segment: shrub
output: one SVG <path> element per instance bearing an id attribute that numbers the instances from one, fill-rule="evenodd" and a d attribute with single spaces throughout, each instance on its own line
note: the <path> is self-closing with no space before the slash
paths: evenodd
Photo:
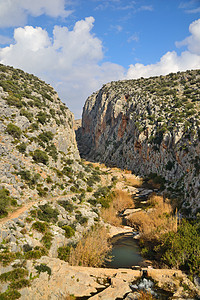
<path id="1" fill-rule="evenodd" d="M 3 300 L 13 300 L 18 299 L 22 296 L 21 295 L 18 291 L 14 290 L 9 290 L 5 291 L 6 292 L 0 294 L 0 299 Z"/>
<path id="2" fill-rule="evenodd" d="M 43 256 L 48 254 L 48 251 L 43 247 L 36 246 L 34 249 L 25 253 L 25 259 L 38 259 L 42 257 Z"/>
<path id="3" fill-rule="evenodd" d="M 170 232 L 163 235 L 159 245 L 155 250 L 160 253 L 161 260 L 165 262 L 168 266 L 178 268 L 189 271 L 192 276 L 197 275 L 195 276 L 200 276 L 200 268 L 199 270 L 200 262 L 200 247 L 199 249 L 200 241 L 200 234 L 199 230 L 200 226 L 200 220 L 198 219 L 190 222 L 183 219 L 181 224 L 178 228 L 177 232 Z"/>
<path id="4" fill-rule="evenodd" d="M 24 116 L 31 122 L 33 118 L 33 114 L 27 110 L 23 108 L 20 110 L 20 115 L 23 116 Z"/>
<path id="5" fill-rule="evenodd" d="M 70 249 L 72 248 L 69 246 L 61 246 L 63 247 L 59 247 L 57 251 L 58 253 L 58 258 L 67 262 L 69 261 Z"/>
<path id="6" fill-rule="evenodd" d="M 36 222 L 32 224 L 32 228 L 37 231 L 43 233 L 45 233 L 47 231 L 48 227 L 49 226 L 45 223 L 38 221 L 36 221 Z"/>
<path id="7" fill-rule="evenodd" d="M 3 266 L 6 266 L 16 259 L 16 254 L 11 252 L 1 252 L 0 255 L 0 262 L 2 262 Z"/>
<path id="8" fill-rule="evenodd" d="M 23 142 L 16 147 L 20 153 L 25 153 L 26 151 L 26 147 L 27 147 L 26 143 Z"/>
<path id="9" fill-rule="evenodd" d="M 33 154 L 33 160 L 37 163 L 42 163 L 46 165 L 48 162 L 48 158 L 49 160 L 47 153 L 41 150 L 37 149 L 36 149 Z"/>
<path id="10" fill-rule="evenodd" d="M 20 139 L 21 133 L 22 133 L 20 128 L 17 126 L 11 123 L 10 123 L 7 125 L 6 132 L 11 135 L 11 136 L 15 138 Z"/>
<path id="11" fill-rule="evenodd" d="M 70 238 L 75 235 L 75 231 L 71 226 L 65 225 L 61 227 L 63 228 L 62 229 L 66 230 L 65 231 L 65 237 Z"/>
<path id="12" fill-rule="evenodd" d="M 44 236 L 42 237 L 41 241 L 46 248 L 49 249 L 51 248 L 53 236 L 50 232 L 46 232 Z"/>
<path id="13" fill-rule="evenodd" d="M 11 202 L 11 198 L 9 196 L 10 192 L 7 189 L 3 188 L 1 189 L 0 190 L 0 218 L 2 218 L 6 216 L 7 216 L 8 212 L 7 213 L 7 209 Z"/>
<path id="14" fill-rule="evenodd" d="M 40 210 L 38 210 L 38 214 L 37 215 L 39 219 L 43 221 L 50 222 L 54 223 L 57 222 L 58 218 L 58 215 L 59 213 L 57 209 L 53 209 L 49 204 L 39 205 Z"/>
<path id="15" fill-rule="evenodd" d="M 6 100 L 9 106 L 14 106 L 18 108 L 24 107 L 23 106 L 23 104 L 21 100 L 13 95 L 10 95 Z"/>
<path id="16" fill-rule="evenodd" d="M 2 274 L 0 276 L 0 281 L 2 282 L 15 281 L 21 279 L 22 279 L 26 276 L 28 275 L 28 270 L 21 268 L 17 268 L 13 270 Z"/>
<path id="17" fill-rule="evenodd" d="M 48 118 L 48 115 L 45 113 L 41 111 L 37 114 L 37 116 L 38 122 L 42 124 L 43 126 L 45 124 Z"/>
<path id="18" fill-rule="evenodd" d="M 60 200 L 58 201 L 57 201 L 59 205 L 63 207 L 66 211 L 71 212 L 74 210 L 74 205 L 67 200 Z"/>
<path id="19" fill-rule="evenodd" d="M 39 274 L 42 272 L 47 272 L 50 277 L 51 273 L 51 268 L 49 267 L 45 264 L 40 263 L 42 264 L 35 266 L 35 268 Z"/>
<path id="20" fill-rule="evenodd" d="M 18 280 L 16 281 L 11 283 L 9 286 L 11 289 L 19 289 L 23 288 L 27 286 L 30 286 L 31 285 L 30 280 L 26 279 L 22 278 L 24 279 Z"/>
<path id="21" fill-rule="evenodd" d="M 38 138 L 44 142 L 47 143 L 51 140 L 53 139 L 54 135 L 51 131 L 46 131 L 38 135 Z"/>

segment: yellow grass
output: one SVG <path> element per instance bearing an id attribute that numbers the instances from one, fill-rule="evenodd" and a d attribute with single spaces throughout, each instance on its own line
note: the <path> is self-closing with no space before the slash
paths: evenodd
<path id="1" fill-rule="evenodd" d="M 131 178 L 127 178 L 127 180 L 126 180 L 128 185 L 130 185 L 134 187 L 141 187 L 143 182 L 142 178 L 130 177 Z"/>
<path id="2" fill-rule="evenodd" d="M 102 265 L 107 254 L 110 251 L 111 247 L 108 241 L 108 237 L 107 230 L 103 227 L 96 227 L 84 236 L 78 243 L 75 249 L 72 249 L 70 252 L 69 263 L 74 266 L 83 266 L 98 267 L 102 266 Z"/>
<path id="3" fill-rule="evenodd" d="M 140 211 L 133 214 L 128 218 L 128 224 L 131 226 L 135 227 L 142 233 L 143 237 L 148 236 L 149 238 L 150 234 L 153 237 L 158 238 L 161 234 L 172 230 L 176 231 L 176 221 L 175 217 L 172 216 L 172 208 L 167 198 L 165 202 L 164 202 L 162 196 L 158 196 L 154 195 L 149 199 L 149 204 L 153 206 L 148 212 L 144 211 Z"/>
<path id="4" fill-rule="evenodd" d="M 113 201 L 113 205 L 116 210 L 117 211 L 119 212 L 127 208 L 132 207 L 133 209 L 134 205 L 133 200 L 131 196 L 127 191 L 120 190 L 116 190 L 114 191 L 115 195 Z"/>
<path id="5" fill-rule="evenodd" d="M 116 209 L 114 207 L 112 203 L 109 208 L 105 209 L 106 208 L 102 208 L 101 212 L 101 216 L 104 221 L 105 222 L 118 227 L 122 225 L 122 221 L 120 217 L 118 217 L 116 213 Z"/>
<path id="6" fill-rule="evenodd" d="M 133 209 L 134 205 L 133 200 L 129 193 L 125 191 L 119 190 L 115 190 L 113 200 L 109 208 L 102 208 L 101 212 L 101 216 L 104 221 L 112 225 L 117 226 L 121 226 L 122 222 L 122 219 L 116 215 L 120 212 L 127 208 L 132 207 Z"/>

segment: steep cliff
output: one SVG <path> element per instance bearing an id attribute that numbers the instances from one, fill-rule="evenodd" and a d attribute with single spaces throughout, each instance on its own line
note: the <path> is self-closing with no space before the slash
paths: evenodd
<path id="1" fill-rule="evenodd" d="M 79 149 L 82 156 L 92 160 L 99 161 L 122 168 L 127 168 L 140 175 L 159 176 L 160 180 L 171 194 L 183 201 L 183 206 L 188 213 L 197 210 L 200 206 L 200 136 L 199 117 L 200 113 L 199 109 L 200 93 L 200 70 L 196 70 L 145 79 L 112 82 L 104 85 L 101 90 L 91 95 L 87 100 L 83 109 L 82 122 L 82 126 L 77 132 L 77 137 Z"/>
<path id="2" fill-rule="evenodd" d="M 0 170 L 1 188 L 5 188 L 9 191 L 11 196 L 17 199 L 19 204 L 21 200 L 33 199 L 39 196 L 57 195 L 63 192 L 64 187 L 67 188 L 67 183 L 70 179 L 72 172 L 72 166 L 75 171 L 80 167 L 76 161 L 80 159 L 75 139 L 73 127 L 73 115 L 65 105 L 61 101 L 53 88 L 33 75 L 29 74 L 17 69 L 0 65 Z M 70 184 L 68 184 L 68 189 L 70 188 Z"/>

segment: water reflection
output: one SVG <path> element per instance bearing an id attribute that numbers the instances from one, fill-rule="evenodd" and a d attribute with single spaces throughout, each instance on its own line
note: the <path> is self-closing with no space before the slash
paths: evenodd
<path id="1" fill-rule="evenodd" d="M 142 258 L 140 254 L 140 250 L 137 244 L 137 243 L 138 242 L 133 239 L 133 234 L 125 234 L 127 235 L 122 234 L 124 235 L 118 235 L 114 237 L 113 237 L 111 241 L 113 246 L 112 250 L 110 254 L 113 257 L 111 262 L 106 262 L 106 267 L 117 268 L 129 268 L 133 266 L 140 265 L 142 261 Z"/>

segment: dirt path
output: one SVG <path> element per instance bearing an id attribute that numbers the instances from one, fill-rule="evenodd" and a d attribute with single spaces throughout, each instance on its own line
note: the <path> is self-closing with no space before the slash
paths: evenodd
<path id="1" fill-rule="evenodd" d="M 45 200 L 48 201 L 53 201 L 58 200 L 64 197 L 65 196 L 63 195 L 59 196 L 58 196 L 50 198 L 38 198 L 37 200 L 29 202 L 20 207 L 9 213 L 7 217 L 0 219 L 0 225 L 2 225 L 8 221 L 18 217 L 27 210 L 31 208 L 32 206 L 41 202 Z M 70 197 L 74 195 L 75 195 L 75 193 L 71 193 L 66 195 L 65 195 L 66 197 Z"/>
<path id="2" fill-rule="evenodd" d="M 137 189 L 133 187 L 133 183 L 138 184 L 136 183 L 141 184 L 140 183 L 139 179 L 128 171 L 119 169 L 117 168 L 110 168 L 105 166 L 105 165 L 97 163 L 93 163 L 94 168 L 95 167 L 99 167 L 100 170 L 108 173 L 105 175 L 101 175 L 101 184 L 104 185 L 110 185 L 111 181 L 112 181 L 112 177 L 117 177 L 118 180 L 116 185 L 116 189 L 121 190 L 128 189 L 130 193 L 134 193 Z M 8 221 L 12 219 L 17 218 L 23 213 L 34 205 L 44 200 L 51 201 L 59 200 L 60 199 L 66 196 L 66 197 L 70 197 L 76 195 L 76 193 L 69 193 L 71 194 L 62 195 L 50 198 L 38 198 L 38 199 L 31 202 L 29 202 L 18 208 L 14 211 L 10 212 L 7 217 L 0 219 L 0 225 L 2 225 Z"/>

